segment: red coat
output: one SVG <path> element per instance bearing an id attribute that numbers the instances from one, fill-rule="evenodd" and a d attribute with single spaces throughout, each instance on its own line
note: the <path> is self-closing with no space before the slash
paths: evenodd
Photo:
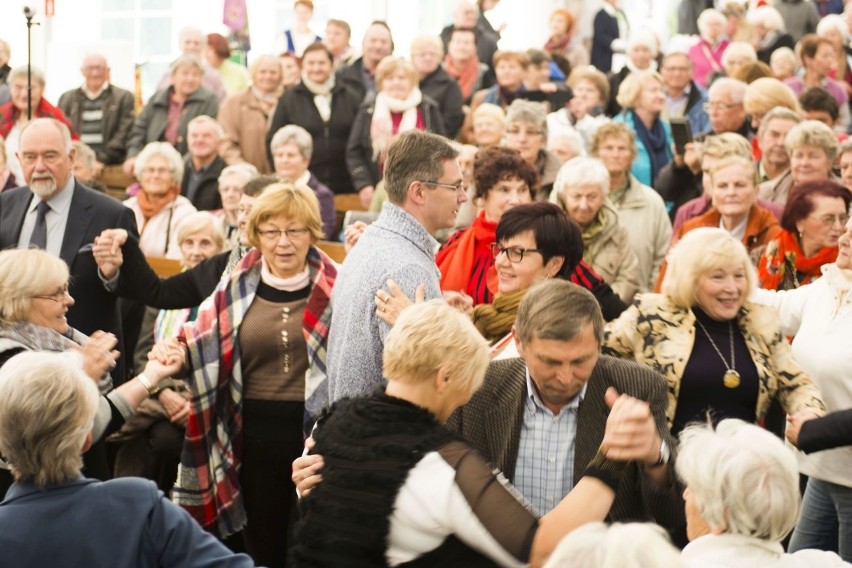
<path id="1" fill-rule="evenodd" d="M 33 110 L 33 118 L 53 118 L 62 122 L 68 127 L 71 132 L 72 139 L 77 140 L 80 136 L 74 131 L 72 123 L 62 110 L 52 105 L 42 98 L 38 105 Z M 12 100 L 0 106 L 0 136 L 6 138 L 14 126 L 18 119 L 20 111 L 14 105 Z"/>

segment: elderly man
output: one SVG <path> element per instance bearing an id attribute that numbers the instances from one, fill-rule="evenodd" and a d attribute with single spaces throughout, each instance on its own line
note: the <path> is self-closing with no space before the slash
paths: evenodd
<path id="1" fill-rule="evenodd" d="M 202 86 L 215 94 L 219 102 L 223 101 L 226 97 L 227 93 L 218 71 L 205 60 L 204 52 L 207 47 L 207 37 L 200 29 L 193 27 L 183 27 L 179 33 L 179 46 L 183 55 L 191 55 L 199 58 L 202 63 L 203 73 Z M 157 85 L 157 91 L 164 89 L 171 84 L 172 76 L 171 71 L 167 71 Z"/>
<path id="2" fill-rule="evenodd" d="M 367 228 L 340 268 L 332 297 L 334 324 L 330 330 L 328 353 L 328 395 L 331 402 L 347 396 L 367 395 L 381 382 L 383 344 L 390 327 L 375 315 L 374 294 L 390 280 L 396 282 L 405 294 L 413 298 L 417 287 L 423 283 L 427 300 L 442 297 L 434 253 L 438 245 L 432 235 L 441 229 L 450 228 L 455 224 L 459 207 L 468 200 L 456 149 L 443 137 L 420 131 L 409 131 L 399 136 L 389 147 L 384 176 L 388 199 L 377 221 Z"/>
<path id="3" fill-rule="evenodd" d="M 693 79 L 693 68 L 691 60 L 687 54 L 682 52 L 671 52 L 663 58 L 660 72 L 665 86 L 666 104 L 662 114 L 665 119 L 678 118 L 686 118 L 693 133 L 701 133 L 710 129 L 709 117 L 703 107 L 707 99 L 707 94 Z"/>
<path id="4" fill-rule="evenodd" d="M 181 186 L 181 194 L 189 199 L 198 210 L 220 210 L 222 206 L 218 188 L 218 178 L 226 164 L 218 154 L 218 148 L 221 141 L 224 137 L 224 131 L 221 125 L 214 119 L 206 115 L 202 115 L 190 120 L 187 129 L 188 153 L 185 159 L 184 175 Z"/>
<path id="5" fill-rule="evenodd" d="M 708 97 L 706 106 L 710 124 L 710 130 L 703 133 L 702 136 L 727 132 L 733 132 L 741 135 L 750 140 L 753 135 L 751 128 L 751 121 L 747 118 L 743 102 L 747 86 L 744 82 L 731 78 L 723 77 L 713 82 L 708 91 Z"/>
<path id="6" fill-rule="evenodd" d="M 105 229 L 122 228 L 138 238 L 136 225 L 132 211 L 114 199 L 79 184 L 72 175 L 74 156 L 70 132 L 64 124 L 54 119 L 40 118 L 28 122 L 21 131 L 18 156 L 23 166 L 23 178 L 27 186 L 0 193 L 0 249 L 37 246 L 64 260 L 71 271 L 69 294 L 76 300 L 67 313 L 69 325 L 88 335 L 100 329 L 121 336 L 121 330 L 115 295 L 108 291 L 99 277 L 92 251 L 93 240 Z M 120 382 L 124 378 L 120 370 L 114 376 Z"/>
<path id="7" fill-rule="evenodd" d="M 327 23 L 325 37 L 322 41 L 327 46 L 334 56 L 334 68 L 337 69 L 351 64 L 356 58 L 354 48 L 350 45 L 351 37 L 351 27 L 346 21 L 337 19 L 329 19 Z"/>
<path id="8" fill-rule="evenodd" d="M 530 289 L 521 301 L 513 333 L 520 357 L 491 362 L 481 389 L 449 419 L 448 425 L 493 465 L 501 470 L 540 516 L 552 510 L 579 480 L 583 470 L 601 446 L 608 413 L 607 391 L 627 394 L 647 402 L 647 414 L 630 426 L 636 436 L 625 440 L 622 450 L 634 459 L 619 487 L 608 520 L 650 520 L 672 529 L 683 523 L 683 504 L 671 469 L 673 440 L 666 425 L 667 387 L 664 378 L 646 367 L 600 354 L 604 323 L 599 306 L 591 292 L 561 280 L 549 280 Z M 294 461 L 293 478 L 302 492 L 319 482 L 322 456 L 307 456 Z"/>
<path id="9" fill-rule="evenodd" d="M 390 28 L 385 22 L 379 20 L 372 22 L 365 33 L 362 44 L 362 56 L 346 67 L 339 69 L 336 73 L 336 78 L 338 82 L 348 87 L 358 95 L 361 101 L 368 95 L 376 93 L 376 87 L 374 74 L 379 63 L 387 56 L 393 54 L 394 46 Z"/>
<path id="10" fill-rule="evenodd" d="M 454 28 L 474 29 L 476 38 L 476 50 L 479 61 L 493 69 L 493 57 L 498 48 L 497 43 L 499 36 L 480 19 L 480 11 L 477 3 L 470 0 L 458 0 L 453 15 L 453 23 L 443 28 L 440 35 L 446 51 Z"/>
<path id="11" fill-rule="evenodd" d="M 419 36 L 412 41 L 411 48 L 411 61 L 419 75 L 419 88 L 423 94 L 432 98 L 439 106 L 445 125 L 447 137 L 453 139 L 460 129 L 464 116 L 462 108 L 464 103 L 462 92 L 458 83 L 440 66 L 443 59 L 443 48 L 440 38 L 436 36 Z"/>
<path id="12" fill-rule="evenodd" d="M 81 70 L 85 82 L 81 87 L 67 91 L 60 97 L 58 105 L 72 122 L 73 127 L 80 135 L 80 139 L 96 152 L 95 176 L 99 175 L 105 165 L 118 165 L 124 162 L 127 153 L 126 144 L 135 116 L 135 101 L 132 93 L 110 84 L 110 69 L 106 58 L 100 54 L 89 54 L 84 57 Z"/>
<path id="13" fill-rule="evenodd" d="M 20 135 L 23 128 L 29 119 L 27 114 L 28 108 L 27 85 L 28 68 L 24 66 L 13 69 L 8 76 L 8 82 L 12 99 L 0 107 L 0 139 L 5 140 L 5 144 L 7 159 L 7 166 L 18 181 L 24 178 L 23 170 L 17 156 Z M 29 72 L 31 76 L 31 93 L 30 98 L 32 118 L 46 117 L 58 120 L 65 124 L 71 131 L 72 139 L 78 139 L 77 135 L 73 130 L 73 126 L 71 122 L 62 110 L 47 102 L 43 97 L 45 86 L 45 75 L 41 70 L 35 67 L 30 67 Z"/>
<path id="14" fill-rule="evenodd" d="M 446 47 L 447 54 L 443 62 L 443 66 L 446 71 L 459 85 L 466 104 L 470 104 L 473 94 L 482 89 L 486 89 L 493 85 L 495 77 L 488 64 L 480 61 L 477 55 L 476 32 L 471 28 L 454 28 L 450 34 L 449 40 Z"/>
<path id="15" fill-rule="evenodd" d="M 797 113 L 782 107 L 776 107 L 768 112 L 763 119 L 757 133 L 758 141 L 762 152 L 758 167 L 761 182 L 776 180 L 788 173 L 790 166 L 790 158 L 785 147 L 785 141 L 787 134 L 794 126 L 802 121 L 802 117 Z"/>
<path id="16" fill-rule="evenodd" d="M 9 360 L 0 371 L 0 451 L 11 462 L 15 481 L 0 505 L 0 544 L 4 554 L 19 566 L 51 566 L 61 557 L 61 565 L 71 568 L 190 567 L 211 567 L 234 568 L 255 566 L 248 556 L 234 554 L 204 530 L 184 511 L 172 503 L 149 481 L 130 478 L 101 482 L 81 476 L 81 455 L 92 443 L 92 426 L 98 407 L 98 393 L 94 383 L 83 371 L 80 359 L 67 354 L 31 352 L 18 355 Z M 136 389 L 139 397 L 147 396 L 145 382 L 127 386 Z"/>

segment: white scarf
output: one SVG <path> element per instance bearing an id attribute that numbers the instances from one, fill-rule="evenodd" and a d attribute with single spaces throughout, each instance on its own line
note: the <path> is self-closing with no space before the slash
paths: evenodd
<path id="1" fill-rule="evenodd" d="M 291 277 L 284 278 L 278 277 L 272 274 L 266 259 L 262 256 L 261 279 L 262 282 L 278 290 L 292 292 L 301 290 L 310 284 L 310 276 L 309 267 L 306 262 L 304 270 L 302 272 Z"/>
<path id="2" fill-rule="evenodd" d="M 314 94 L 314 103 L 324 123 L 326 123 L 330 120 L 331 110 L 331 102 L 332 96 L 331 92 L 335 85 L 335 76 L 332 72 L 328 79 L 322 83 L 317 83 L 309 79 L 304 72 L 301 74 L 302 82 L 309 91 Z"/>
<path id="3" fill-rule="evenodd" d="M 383 160 L 387 150 L 393 138 L 391 112 L 402 113 L 402 117 L 397 134 L 415 129 L 417 121 L 417 107 L 422 101 L 422 93 L 416 86 L 405 100 L 392 98 L 382 92 L 377 93 L 371 124 L 370 134 L 374 160 Z"/>

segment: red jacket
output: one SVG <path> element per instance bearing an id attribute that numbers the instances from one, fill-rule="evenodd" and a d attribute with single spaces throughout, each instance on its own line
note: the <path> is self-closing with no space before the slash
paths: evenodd
<path id="1" fill-rule="evenodd" d="M 74 130 L 71 122 L 62 110 L 52 105 L 42 98 L 38 105 L 33 110 L 33 118 L 54 118 L 64 123 L 71 130 L 72 139 L 76 140 L 80 137 Z M 18 119 L 20 112 L 14 105 L 12 100 L 0 106 L 0 136 L 6 138 L 14 126 Z"/>

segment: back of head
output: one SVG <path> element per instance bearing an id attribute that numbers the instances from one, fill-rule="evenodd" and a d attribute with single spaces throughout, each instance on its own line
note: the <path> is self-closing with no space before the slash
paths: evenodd
<path id="1" fill-rule="evenodd" d="M 697 424 L 689 426 L 681 433 L 676 468 L 678 475 L 689 490 L 701 517 L 711 530 L 753 537 L 779 543 L 797 521 L 801 498 L 798 486 L 798 470 L 795 455 L 785 447 L 783 442 L 766 430 L 740 420 L 728 419 L 721 421 L 715 429 L 711 424 Z"/>
<path id="2" fill-rule="evenodd" d="M 616 523 L 610 526 L 600 522 L 585 524 L 563 537 L 543 568 L 680 568 L 685 567 L 679 552 L 671 543 L 667 534 L 663 528 L 653 523 Z"/>
<path id="3" fill-rule="evenodd" d="M 415 304 L 403 310 L 385 340 L 383 359 L 383 372 L 386 379 L 414 385 L 434 379 L 439 369 L 445 366 L 448 376 L 468 383 L 473 391 L 481 385 L 489 359 L 489 347 L 487 342 L 477 330 L 469 317 L 440 299 L 427 302 Z"/>
<path id="4" fill-rule="evenodd" d="M 449 140 L 439 135 L 412 129 L 399 135 L 389 147 L 385 164 L 384 179 L 389 201 L 399 206 L 404 204 L 409 185 L 415 181 L 438 180 L 442 175 L 444 162 L 458 158 L 458 152 Z"/>
<path id="5" fill-rule="evenodd" d="M 578 336 L 590 322 L 593 326 L 598 343 L 602 343 L 604 322 L 601 310 L 597 300 L 591 292 L 565 280 L 553 279 L 539 283 L 529 289 L 520 303 L 515 324 L 515 330 L 521 343 L 527 343 L 534 339 L 569 341 Z"/>
<path id="6" fill-rule="evenodd" d="M 95 383 L 83 372 L 81 358 L 75 353 L 24 352 L 9 359 L 0 369 L 0 450 L 11 466 L 17 478 L 30 481 L 40 488 L 78 477 L 82 467 L 82 451 L 92 427 L 99 396 Z"/>

